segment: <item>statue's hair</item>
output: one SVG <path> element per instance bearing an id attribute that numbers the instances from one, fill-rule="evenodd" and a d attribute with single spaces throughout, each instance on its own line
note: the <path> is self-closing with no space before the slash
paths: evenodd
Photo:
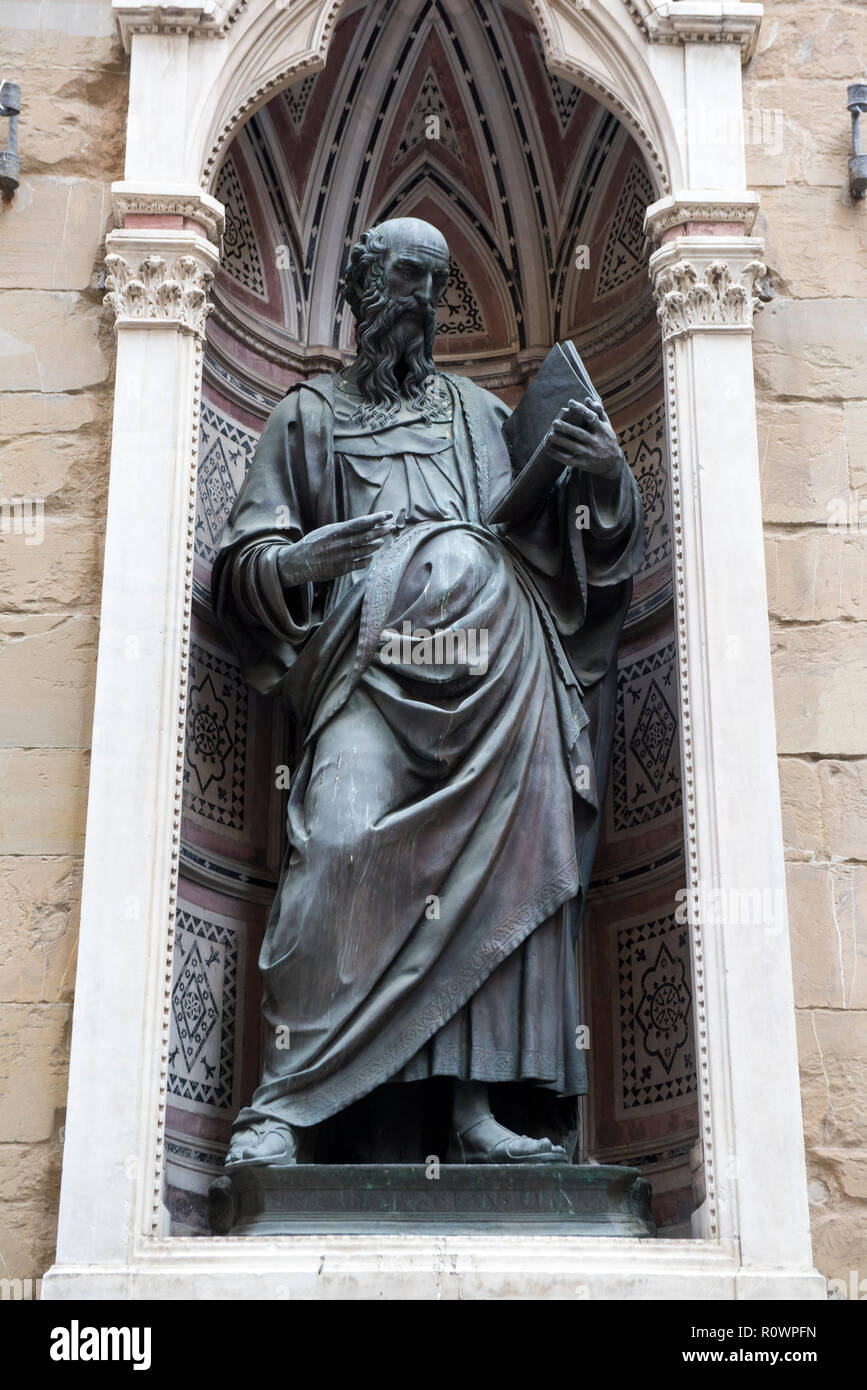
<path id="1" fill-rule="evenodd" d="M 346 299 L 356 319 L 360 321 L 365 318 L 365 299 L 371 308 L 376 302 L 376 298 L 384 292 L 384 277 L 382 267 L 386 246 L 379 226 L 374 226 L 363 233 L 350 252 L 350 258 L 344 274 L 344 287 Z"/>

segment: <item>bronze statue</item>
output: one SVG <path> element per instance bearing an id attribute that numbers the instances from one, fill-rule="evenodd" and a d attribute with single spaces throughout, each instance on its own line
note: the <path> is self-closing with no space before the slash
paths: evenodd
<path id="1" fill-rule="evenodd" d="M 610 746 L 616 647 L 643 545 L 640 498 L 603 408 L 574 401 L 567 417 L 554 420 L 544 443 L 549 477 L 522 517 L 506 526 L 485 521 L 514 480 L 502 429 L 510 411 L 494 395 L 433 365 L 436 307 L 448 277 L 449 248 L 433 225 L 405 217 L 374 226 L 353 248 L 345 277 L 346 297 L 357 321 L 357 356 L 349 368 L 296 385 L 271 415 L 227 526 L 211 583 L 216 612 L 254 686 L 283 700 L 297 735 L 282 872 L 261 953 L 267 1050 L 261 1084 L 236 1121 L 227 1163 L 289 1164 L 306 1157 L 318 1126 L 380 1088 L 451 1077 L 450 1163 L 569 1162 L 575 1141 L 574 1098 L 586 1089 L 573 949 L 593 859 Z M 519 1126 L 502 1124 L 501 1095 Z"/>

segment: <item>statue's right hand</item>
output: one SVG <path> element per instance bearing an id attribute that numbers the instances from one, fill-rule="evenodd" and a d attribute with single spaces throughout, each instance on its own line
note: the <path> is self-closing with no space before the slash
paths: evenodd
<path id="1" fill-rule="evenodd" d="M 366 565 L 388 535 L 396 529 L 393 512 L 378 512 L 366 516 L 324 526 L 310 533 L 300 541 L 282 548 L 277 559 L 278 572 L 284 586 L 289 587 L 303 583 L 327 581 Z"/>

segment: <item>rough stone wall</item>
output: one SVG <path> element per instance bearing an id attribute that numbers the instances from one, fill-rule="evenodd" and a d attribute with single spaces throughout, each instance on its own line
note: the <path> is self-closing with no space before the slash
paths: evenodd
<path id="1" fill-rule="evenodd" d="M 827 1278 L 867 1295 L 864 1238 L 867 1191 L 867 1110 L 864 1084 L 867 1059 L 867 732 L 867 564 L 867 205 L 849 199 L 847 166 L 851 139 L 846 83 L 867 80 L 867 9 L 848 0 L 765 0 L 765 17 L 756 55 L 745 71 L 749 185 L 761 193 L 762 211 L 756 230 L 766 237 L 766 259 L 774 274 L 776 298 L 759 316 L 754 341 L 776 712 L 804 1118 L 815 1262 Z"/>
<path id="2" fill-rule="evenodd" d="M 114 345 L 97 286 L 108 222 L 110 181 L 122 178 L 128 62 L 116 34 L 109 0 L 0 3 L 0 77 L 21 82 L 22 100 L 19 134 L 23 179 L 13 201 L 0 209 L 0 500 L 36 499 L 28 516 L 33 536 L 15 535 L 16 513 L 10 510 L 0 541 L 0 1079 L 0 1278 L 39 1278 L 54 1258 L 71 1005 L 74 981 L 111 423 Z M 44 508 L 44 533 L 39 541 L 39 502 Z"/>
<path id="3" fill-rule="evenodd" d="M 23 181 L 12 205 L 0 212 L 0 499 L 44 498 L 44 537 L 39 545 L 5 534 L 0 545 L 0 903 L 0 1278 L 37 1278 L 53 1260 L 86 795 L 112 400 L 113 343 L 96 284 L 108 221 L 108 184 L 122 175 L 127 63 L 114 31 L 109 1 L 0 0 L 4 76 L 21 81 Z M 851 205 L 846 180 L 850 133 L 844 86 L 867 73 L 867 12 L 854 0 L 769 0 L 757 55 L 745 71 L 749 184 L 763 194 L 759 230 L 766 238 L 778 297 L 760 315 L 755 340 L 771 621 L 806 1134 L 816 1261 L 823 1274 L 853 1287 L 867 1184 L 863 1075 L 867 1048 L 867 965 L 858 917 L 867 902 L 867 735 L 862 694 L 867 676 L 864 545 L 867 528 L 867 207 Z"/>

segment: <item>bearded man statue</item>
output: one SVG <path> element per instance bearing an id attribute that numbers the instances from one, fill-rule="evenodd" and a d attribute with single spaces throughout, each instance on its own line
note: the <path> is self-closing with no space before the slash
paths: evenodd
<path id="1" fill-rule="evenodd" d="M 391 1095 L 413 1083 L 451 1087 L 445 1162 L 529 1164 L 572 1161 L 578 1096 L 587 1089 L 575 967 L 575 941 L 592 865 L 610 749 L 617 644 L 643 548 L 640 496 L 603 409 L 580 406 L 581 424 L 554 421 L 545 445 L 560 474 L 519 521 L 506 527 L 485 521 L 514 480 L 502 428 L 510 412 L 494 394 L 433 365 L 436 308 L 449 274 L 449 250 L 439 231 L 423 221 L 403 217 L 374 226 L 353 248 L 345 278 L 346 298 L 357 320 L 357 355 L 349 368 L 297 384 L 271 415 L 225 531 L 212 579 L 215 610 L 253 686 L 282 700 L 296 736 L 283 865 L 261 952 L 265 1049 L 262 1082 L 235 1122 L 227 1164 L 289 1164 L 316 1156 L 316 1131 L 387 1083 Z"/>

